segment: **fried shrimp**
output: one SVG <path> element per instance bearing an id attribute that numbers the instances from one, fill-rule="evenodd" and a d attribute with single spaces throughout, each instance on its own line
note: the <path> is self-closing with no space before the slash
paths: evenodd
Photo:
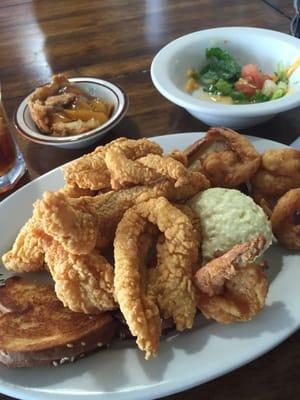
<path id="1" fill-rule="evenodd" d="M 252 263 L 260 253 L 265 244 L 265 240 L 263 236 L 258 236 L 257 238 L 249 242 L 235 246 L 229 251 L 223 255 L 211 261 L 203 267 L 198 270 L 194 277 L 194 283 L 199 290 L 196 295 L 197 301 L 197 305 L 206 318 L 211 318 L 221 323 L 228 323 L 236 321 L 246 321 L 252 319 L 264 306 L 268 288 L 268 282 L 260 267 Z"/>
<path id="2" fill-rule="evenodd" d="M 252 144 L 243 136 L 232 130 L 225 128 L 210 128 L 205 137 L 187 148 L 185 152 L 189 161 L 189 165 L 192 170 L 198 170 L 206 175 L 214 187 L 217 186 L 231 188 L 237 187 L 251 178 L 259 168 L 261 161 L 261 157 Z"/>
<path id="3" fill-rule="evenodd" d="M 209 296 L 222 293 L 225 281 L 230 279 L 236 275 L 236 267 L 245 265 L 254 261 L 261 253 L 266 243 L 266 239 L 261 235 L 254 239 L 245 243 L 236 245 L 230 250 L 221 256 L 209 262 L 197 271 L 194 277 L 194 282 L 198 289 Z"/>
<path id="4" fill-rule="evenodd" d="M 290 190 L 280 198 L 274 209 L 271 217 L 271 221 L 273 232 L 280 244 L 289 249 L 296 250 L 300 250 L 300 224 L 298 219 L 300 214 L 300 188 L 296 189 L 292 189 Z"/>
<path id="5" fill-rule="evenodd" d="M 264 195 L 258 191 L 252 188 L 251 192 L 251 196 L 255 202 L 257 204 L 261 207 L 269 219 L 271 218 L 272 213 L 274 206 L 276 203 L 276 198 Z"/>
<path id="6" fill-rule="evenodd" d="M 133 335 L 137 337 L 137 343 L 140 349 L 146 351 L 146 359 L 156 354 L 161 330 L 160 318 L 156 302 L 164 318 L 173 317 L 178 330 L 183 330 L 192 326 L 196 310 L 195 305 L 194 293 L 191 280 L 193 264 L 197 258 L 197 243 L 192 224 L 187 216 L 169 203 L 167 199 L 161 197 L 143 202 L 127 210 L 117 228 L 114 244 L 115 251 L 115 294 L 123 314 Z M 164 239 L 158 246 L 158 264 L 155 270 L 151 275 L 146 289 L 143 293 L 141 286 L 141 274 L 139 268 L 138 237 L 143 233 L 148 222 L 157 225 L 160 232 L 164 233 Z M 149 321 L 154 319 L 151 332 Z"/>
<path id="7" fill-rule="evenodd" d="M 245 264 L 242 268 L 238 267 L 234 276 L 224 282 L 223 290 L 222 294 L 209 296 L 205 293 L 199 291 L 197 294 L 197 305 L 200 310 L 207 319 L 213 319 L 222 324 L 228 324 L 237 321 L 243 322 L 251 320 L 255 316 L 263 309 L 268 290 L 268 281 L 260 266 L 253 264 Z"/>
<path id="8" fill-rule="evenodd" d="M 111 149 L 117 149 L 123 153 L 126 158 L 133 160 L 144 156 L 150 153 L 158 154 L 162 154 L 162 150 L 159 145 L 146 139 L 135 140 L 124 138 L 119 138 L 103 146 L 97 147 L 94 152 L 83 156 L 65 166 L 63 170 L 64 177 L 67 183 L 71 184 L 75 184 L 79 187 L 85 189 L 98 190 L 107 188 L 111 188 L 111 174 L 107 167 L 105 160 L 106 153 Z"/>
<path id="9" fill-rule="evenodd" d="M 88 254 L 75 255 L 68 252 L 57 242 L 43 234 L 43 239 L 45 254 L 45 260 L 49 270 L 55 283 L 55 289 L 57 296 L 63 303 L 67 307 L 75 312 L 80 312 L 90 314 L 96 314 L 117 308 L 113 294 L 113 282 L 114 276 L 113 269 L 106 259 L 95 250 Z"/>
<path id="10" fill-rule="evenodd" d="M 254 199 L 266 212 L 270 216 L 275 205 L 279 198 L 291 189 L 299 188 L 300 184 L 300 151 L 296 149 L 286 148 L 284 149 L 272 149 L 265 151 L 262 156 L 262 162 L 261 166 L 255 175 L 251 178 L 252 194 Z"/>
<path id="11" fill-rule="evenodd" d="M 2 260 L 6 268 L 12 271 L 21 273 L 26 272 L 34 272 L 44 270 L 44 252 L 40 238 L 36 231 L 39 229 L 39 223 L 32 217 L 27 222 L 20 231 L 13 245 L 11 250 L 6 253 L 2 256 Z"/>

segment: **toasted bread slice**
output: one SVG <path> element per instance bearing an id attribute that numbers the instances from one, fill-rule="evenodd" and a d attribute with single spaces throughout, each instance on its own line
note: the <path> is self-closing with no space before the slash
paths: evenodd
<path id="1" fill-rule="evenodd" d="M 100 315 L 89 315 L 73 312 L 66 308 L 57 298 L 53 287 L 44 283 L 29 281 L 18 277 L 14 277 L 7 280 L 0 290 L 0 362 L 10 367 L 26 367 L 47 364 L 58 365 L 73 361 L 110 343 L 118 328 L 118 323 L 108 312 Z"/>

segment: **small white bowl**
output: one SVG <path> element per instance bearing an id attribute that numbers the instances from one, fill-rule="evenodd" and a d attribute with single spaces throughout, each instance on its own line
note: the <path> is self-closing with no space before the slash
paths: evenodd
<path id="1" fill-rule="evenodd" d="M 14 117 L 14 123 L 18 131 L 27 139 L 36 143 L 65 148 L 73 149 L 85 147 L 91 145 L 96 142 L 117 124 L 124 116 L 128 109 L 129 102 L 126 93 L 118 86 L 107 81 L 90 77 L 75 77 L 68 80 L 80 88 L 84 90 L 91 95 L 102 99 L 109 104 L 113 104 L 113 111 L 111 116 L 107 122 L 96 128 L 78 135 L 63 137 L 55 137 L 41 133 L 32 119 L 29 110 L 28 101 L 33 92 L 23 99 L 17 108 Z"/>
<path id="2" fill-rule="evenodd" d="M 238 62 L 242 65 L 249 63 L 258 65 L 259 69 L 266 73 L 272 73 L 276 71 L 279 62 L 283 62 L 285 67 L 290 66 L 300 55 L 300 40 L 289 35 L 269 30 L 245 27 L 228 27 L 203 30 L 186 35 L 175 40 L 160 50 L 153 60 L 151 67 L 151 78 L 158 91 L 170 101 L 182 107 L 195 117 L 209 125 L 221 125 L 236 129 L 250 127 L 266 121 L 278 113 L 300 106 L 300 68 L 296 69 L 289 79 L 290 91 L 282 98 L 262 103 L 242 105 L 236 104 L 220 104 L 209 100 L 196 98 L 185 91 L 186 71 L 191 68 L 199 69 L 206 64 L 205 49 L 211 47 L 220 47 L 229 51 Z"/>

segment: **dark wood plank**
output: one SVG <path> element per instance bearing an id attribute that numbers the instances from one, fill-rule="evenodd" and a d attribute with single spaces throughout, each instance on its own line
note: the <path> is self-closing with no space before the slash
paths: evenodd
<path id="1" fill-rule="evenodd" d="M 192 31 L 217 26 L 243 25 L 263 27 L 288 32 L 289 26 L 288 21 L 277 12 L 259 0 L 249 2 L 248 6 L 237 0 L 230 0 L 225 3 L 219 0 L 185 1 L 167 1 L 162 4 L 158 2 L 150 3 L 137 0 L 129 2 L 116 1 L 110 2 L 100 1 L 82 2 L 78 0 L 71 3 L 65 0 L 58 2 L 39 2 L 21 4 L 12 8 L 3 9 L 0 15 L 0 22 L 2 38 L 1 46 L 2 54 L 8 54 L 0 61 L 0 72 L 4 96 L 8 98 L 22 96 L 37 85 L 48 81 L 52 73 L 65 71 L 70 75 L 89 75 L 110 78 L 135 71 L 148 70 L 152 59 L 159 48 L 177 37 Z M 17 23 L 22 18 L 22 25 Z"/>
<path id="2" fill-rule="evenodd" d="M 263 1 L 273 7 L 284 15 L 290 18 L 294 17 L 295 11 L 293 7 L 293 0 L 263 0 Z"/>

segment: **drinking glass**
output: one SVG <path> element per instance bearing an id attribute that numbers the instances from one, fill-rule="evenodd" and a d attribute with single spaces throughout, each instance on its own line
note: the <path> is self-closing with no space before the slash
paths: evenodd
<path id="1" fill-rule="evenodd" d="M 22 177 L 26 170 L 26 166 L 22 155 L 13 137 L 11 129 L 8 118 L 3 105 L 0 91 L 0 193 L 5 192 L 13 188 L 13 187 L 18 181 Z"/>

